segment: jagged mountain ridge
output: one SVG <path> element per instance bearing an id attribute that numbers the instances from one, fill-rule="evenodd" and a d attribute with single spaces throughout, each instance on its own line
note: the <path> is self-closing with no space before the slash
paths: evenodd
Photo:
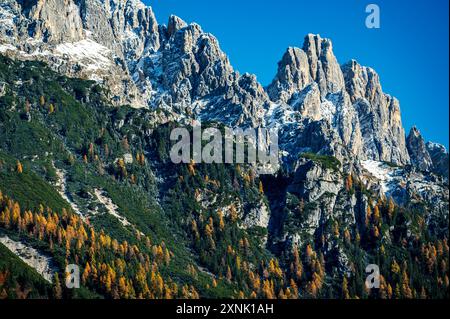
<path id="1" fill-rule="evenodd" d="M 167 25 L 158 24 L 151 8 L 136 0 L 119 1 L 87 0 L 71 0 L 66 3 L 58 0 L 32 1 L 6 0 L 0 6 L 0 16 L 2 22 L 0 52 L 21 59 L 44 60 L 58 72 L 72 76 L 88 78 L 103 84 L 109 89 L 111 101 L 118 105 L 126 103 L 132 106 L 164 110 L 167 115 L 151 120 L 157 123 L 188 120 L 192 118 L 223 123 L 232 126 L 250 127 L 265 126 L 278 129 L 282 160 L 289 172 L 297 169 L 300 154 L 310 152 L 334 156 L 351 169 L 361 171 L 367 168 L 360 163 L 368 160 L 413 166 L 420 171 L 446 175 L 448 155 L 445 150 L 435 156 L 436 168 L 428 156 L 419 162 L 416 157 L 428 154 L 422 144 L 422 153 L 418 155 L 410 140 L 405 139 L 398 100 L 382 92 L 379 75 L 372 69 L 362 66 L 353 60 L 341 66 L 334 55 L 331 41 L 312 34 L 306 36 L 302 48 L 288 48 L 278 65 L 278 71 L 272 83 L 264 89 L 254 75 L 246 74 L 241 75 L 233 69 L 226 55 L 220 48 L 218 40 L 195 23 L 189 25 L 178 17 L 171 15 Z M 65 12 L 67 19 L 57 19 L 57 12 Z"/>
<path id="2" fill-rule="evenodd" d="M 252 76 L 240 76 L 234 72 L 225 55 L 220 49 L 217 41 L 212 35 L 204 33 L 197 24 L 188 25 L 179 18 L 172 16 L 167 26 L 157 24 L 151 8 L 145 6 L 139 1 L 70 1 L 66 3 L 53 0 L 36 3 L 27 3 L 26 7 L 19 1 L 8 1 L 1 4 L 2 26 L 2 50 L 20 58 L 39 59 L 49 62 L 57 71 L 69 75 L 93 79 L 104 83 L 112 90 L 112 98 L 118 104 L 129 104 L 135 107 L 166 107 L 182 113 L 188 108 L 208 104 L 212 107 L 234 109 L 236 114 L 230 121 L 239 124 L 251 117 L 250 122 L 254 121 L 260 107 L 255 101 L 265 98 L 263 90 Z M 65 12 L 69 18 L 64 20 L 54 19 L 58 12 Z M 204 97 L 213 95 L 217 97 L 209 103 Z M 63 31 L 70 28 L 70 32 Z"/>
<path id="3" fill-rule="evenodd" d="M 198 113 L 200 117 L 226 122 L 235 125 L 249 124 L 253 126 L 265 124 L 263 120 L 271 103 L 277 103 L 281 111 L 285 102 L 303 117 L 316 121 L 328 116 L 327 120 L 335 129 L 339 138 L 337 142 L 346 145 L 352 154 L 367 159 L 390 161 L 399 164 L 409 164 L 409 155 L 406 149 L 398 101 L 382 92 L 378 76 L 372 69 L 360 66 L 355 60 L 341 67 L 333 53 L 331 41 L 316 35 L 307 35 L 302 49 L 289 48 L 280 62 L 278 72 L 274 80 L 265 91 L 252 75 L 240 75 L 235 72 L 213 36 L 204 32 L 197 24 L 188 25 L 178 17 L 171 16 L 167 26 L 158 24 L 151 8 L 136 0 L 123 1 L 73 0 L 64 3 L 58 0 L 34 1 L 21 1 L 7 0 L 0 5 L 3 24 L 1 31 L 3 51 L 13 51 L 23 57 L 47 60 L 62 73 L 104 81 L 110 88 L 117 103 L 129 103 L 134 106 L 166 107 L 179 115 Z M 59 12 L 65 12 L 66 19 L 58 19 Z M 341 153 L 334 148 L 334 153 Z M 90 61 L 83 63 L 85 58 Z"/>
<path id="4" fill-rule="evenodd" d="M 95 80 L 109 88 L 111 100 L 117 104 L 129 104 L 135 107 L 146 107 L 165 110 L 170 115 L 155 121 L 180 120 L 192 118 L 220 122 L 233 126 L 266 126 L 278 129 L 284 162 L 293 169 L 300 153 L 311 152 L 332 155 L 344 163 L 359 166 L 359 160 L 385 161 L 400 165 L 411 164 L 410 155 L 415 157 L 412 146 L 407 147 L 398 100 L 383 92 L 378 75 L 373 69 L 361 66 L 353 60 L 341 66 L 334 55 L 331 41 L 312 34 L 307 35 L 302 48 L 288 48 L 279 63 L 278 71 L 273 81 L 267 88 L 263 88 L 254 75 L 247 74 L 241 75 L 234 70 L 215 37 L 203 31 L 198 24 L 188 24 L 178 17 L 170 16 L 167 26 L 158 24 L 151 8 L 136 0 L 119 1 L 87 0 L 71 0 L 64 3 L 58 0 L 30 1 L 5 0 L 0 6 L 1 25 L 0 29 L 1 53 L 18 58 L 44 60 L 59 73 Z M 412 164 L 420 170 L 432 170 L 433 163 L 429 157 L 426 165 L 420 165 L 414 158 Z M 445 174 L 445 161 L 436 159 L 437 165 L 444 166 L 434 172 Z M 66 19 L 57 19 L 59 12 L 65 12 Z"/>
<path id="5" fill-rule="evenodd" d="M 164 108 L 174 113 L 174 118 L 197 115 L 201 119 L 214 120 L 235 126 L 240 125 L 258 126 L 263 125 L 274 126 L 272 115 L 278 113 L 282 131 L 299 131 L 297 135 L 308 135 L 310 125 L 322 131 L 324 142 L 318 145 L 307 137 L 293 148 L 290 138 L 279 143 L 295 157 L 300 150 L 309 149 L 315 152 L 330 153 L 343 160 L 350 155 L 360 158 L 392 162 L 398 164 L 410 164 L 403 130 L 398 100 L 382 92 L 379 78 L 375 71 L 351 61 L 341 67 L 333 53 L 332 42 L 317 35 L 306 35 L 303 49 L 289 47 L 279 64 L 279 69 L 272 83 L 265 90 L 257 81 L 255 76 L 247 74 L 241 75 L 234 71 L 215 37 L 205 32 L 196 23 L 189 25 L 175 15 L 170 17 L 167 26 L 158 24 L 151 8 L 136 0 L 128 1 L 72 0 L 66 3 L 54 0 L 36 2 L 7 0 L 1 4 L 0 11 L 2 18 L 2 53 L 29 59 L 44 59 L 58 71 L 73 76 L 85 77 L 102 82 L 110 88 L 112 100 L 119 104 L 128 103 L 136 107 Z M 57 19 L 58 12 L 65 12 L 66 19 Z M 285 119 L 296 117 L 294 125 Z M 327 122 L 320 124 L 310 124 L 317 121 Z"/>
<path id="6" fill-rule="evenodd" d="M 101 142 L 79 148 L 69 137 L 62 147 L 77 155 L 80 165 L 96 166 L 94 153 L 105 161 L 106 175 L 116 174 L 109 186 L 130 185 L 123 167 L 116 173 L 121 155 L 126 169 L 138 164 L 143 159 L 134 159 L 135 152 L 144 152 L 150 172 L 142 176 L 137 175 L 138 189 L 157 203 L 165 212 L 178 211 L 180 221 L 170 215 L 171 226 L 179 226 L 194 220 L 204 227 L 202 213 L 220 211 L 228 219 L 235 214 L 240 228 L 244 229 L 258 226 L 269 231 L 263 234 L 260 247 L 280 256 L 313 241 L 321 241 L 320 252 L 342 274 L 351 274 L 355 259 L 342 243 L 344 229 L 350 230 L 354 239 L 360 234 L 371 231 L 366 222 L 372 223 L 367 212 L 378 206 L 387 206 L 389 198 L 408 209 L 417 209 L 430 233 L 443 233 L 442 224 L 448 224 L 448 181 L 434 174 L 436 167 L 445 168 L 445 148 L 418 140 L 420 147 L 415 147 L 414 139 L 405 139 L 397 101 L 382 92 L 376 72 L 352 61 L 340 67 L 333 53 L 331 41 L 316 35 L 307 35 L 303 49 L 290 48 L 281 62 L 274 83 L 264 89 L 251 74 L 239 75 L 233 68 L 214 37 L 206 33 L 196 24 L 189 25 L 172 15 L 167 26 L 157 25 L 150 10 L 137 1 L 70 1 L 68 20 L 56 29 L 54 13 L 62 10 L 61 1 L 42 1 L 4 1 L 0 6 L 0 19 L 19 26 L 11 29 L 1 28 L 0 52 L 18 59 L 44 60 L 59 73 L 90 78 L 112 89 L 109 98 L 117 105 L 124 103 L 145 107 L 135 110 L 125 107 L 108 110 L 96 105 L 92 96 L 99 92 L 90 84 L 86 84 L 90 89 L 80 98 L 69 89 L 68 94 L 83 103 L 97 121 L 82 123 L 79 130 L 89 132 L 93 126 L 101 133 L 105 124 L 120 146 L 127 145 L 131 150 L 113 149 L 111 157 Z M 266 126 L 279 128 L 280 143 L 289 172 L 267 177 L 256 191 L 257 197 L 249 193 L 232 198 L 216 194 L 232 194 L 231 189 L 244 190 L 247 183 L 256 177 L 250 172 L 242 175 L 242 186 L 230 178 L 232 188 L 214 192 L 207 190 L 215 185 L 208 182 L 216 167 L 207 166 L 210 170 L 196 175 L 201 183 L 184 184 L 182 179 L 191 180 L 189 171 L 180 165 L 174 170 L 158 143 L 164 143 L 168 138 L 154 133 L 154 128 L 165 130 L 164 122 L 187 122 L 192 118 L 221 122 L 233 126 Z M 118 196 L 96 181 L 86 187 L 63 189 L 64 199 L 84 218 L 92 218 L 100 202 L 112 216 L 123 214 L 140 230 L 155 226 L 142 215 L 136 216 L 140 209 L 125 210 Z M 31 103 L 31 112 L 21 108 L 27 96 L 19 93 L 31 84 L 7 79 L 3 84 L 0 80 L 0 96 L 17 98 L 17 102 L 5 99 L 2 118 L 22 112 L 17 125 L 32 125 L 44 118 L 44 127 L 57 135 L 66 137 L 65 129 L 55 129 L 52 122 L 70 121 L 72 117 L 63 115 L 60 105 L 53 116 L 40 104 L 38 91 Z M 378 228 L 386 245 L 395 238 L 397 227 L 392 228 Z M 404 239 L 412 244 L 417 236 L 416 227 L 402 224 L 405 230 Z M 419 167 L 416 160 L 428 151 L 434 170 Z M 198 264 L 214 274 L 223 274 L 209 260 L 202 260 Z M 335 236 L 330 228 L 337 220 L 341 226 L 341 233 Z M 15 148 L 5 142 L 2 147 L 14 156 L 19 156 Z M 169 117 L 155 117 L 153 110 L 164 110 Z M 190 209 L 191 199 L 201 206 L 197 219 L 197 208 Z M 37 152 L 32 148 L 25 154 L 33 159 Z M 107 218 L 101 214 L 97 220 L 103 224 Z M 171 189 L 170 181 L 179 183 L 177 188 Z M 14 5 L 20 17 L 11 14 Z M 158 196 L 148 190 L 158 188 Z M 76 28 L 68 33 L 59 30 Z M 63 155 L 56 152 L 50 158 Z M 12 129 L 4 134 L 11 137 Z M 130 137 L 124 144 L 123 136 Z M 45 96 L 52 98 L 52 91 Z M 117 79 L 126 79 L 126 84 Z"/>

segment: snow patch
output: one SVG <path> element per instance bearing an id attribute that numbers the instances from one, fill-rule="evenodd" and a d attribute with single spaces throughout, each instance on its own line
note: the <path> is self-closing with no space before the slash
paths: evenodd
<path id="1" fill-rule="evenodd" d="M 270 103 L 268 110 L 267 110 L 265 119 L 266 123 L 266 127 L 277 130 L 280 130 L 280 128 L 289 124 L 295 124 L 299 123 L 301 116 L 300 112 L 292 110 L 290 106 L 286 104 L 280 104 Z"/>
<path id="2" fill-rule="evenodd" d="M 111 53 L 111 50 L 90 39 L 86 39 L 78 42 L 72 43 L 67 43 L 59 44 L 55 49 L 55 53 L 68 56 L 71 60 L 81 61 L 85 64 L 86 70 L 91 71 L 101 70 L 109 67 L 113 64 L 109 57 Z"/>
<path id="3" fill-rule="evenodd" d="M 325 119 L 328 123 L 332 124 L 333 122 L 334 117 L 336 113 L 336 104 L 332 101 L 326 100 L 320 104 L 320 113 L 323 119 Z"/>
<path id="4" fill-rule="evenodd" d="M 389 184 L 394 180 L 393 174 L 395 169 L 382 162 L 370 160 L 366 160 L 361 162 L 362 166 L 366 170 L 374 177 L 379 180 L 379 182 L 382 192 L 385 194 L 389 193 L 390 189 Z"/>
<path id="5" fill-rule="evenodd" d="M 447 153 L 447 150 L 444 145 L 438 143 L 432 142 L 428 142 L 426 145 L 429 150 L 437 151 L 441 151 L 443 153 Z"/>

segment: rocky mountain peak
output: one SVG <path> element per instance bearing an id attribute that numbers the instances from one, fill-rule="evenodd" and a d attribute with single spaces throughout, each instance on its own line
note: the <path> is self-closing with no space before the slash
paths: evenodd
<path id="1" fill-rule="evenodd" d="M 171 15 L 169 18 L 167 29 L 168 31 L 168 35 L 169 37 L 173 36 L 176 32 L 183 28 L 187 26 L 187 23 L 180 18 L 174 15 Z"/>
<path id="2" fill-rule="evenodd" d="M 432 151 L 440 153 L 448 154 L 448 152 L 445 146 L 441 144 L 432 142 L 428 142 L 427 141 L 426 146 L 429 151 Z"/>
<path id="3" fill-rule="evenodd" d="M 319 35 L 309 34 L 305 37 L 302 48 L 288 47 L 278 65 L 278 71 L 272 83 L 264 90 L 255 77 L 247 74 L 241 75 L 234 70 L 227 56 L 221 49 L 218 40 L 195 23 L 188 24 L 177 16 L 171 15 L 166 26 L 158 24 L 151 8 L 146 6 L 140 0 L 47 0 L 39 1 L 5 0 L 0 5 L 0 15 L 4 22 L 0 27 L 0 38 L 5 52 L 22 59 L 36 59 L 46 61 L 59 72 L 72 76 L 91 79 L 106 85 L 110 88 L 112 101 L 117 105 L 128 104 L 137 107 L 164 108 L 177 117 L 194 116 L 208 120 L 215 120 L 234 125 L 261 125 L 274 114 L 282 120 L 290 119 L 328 122 L 318 127 L 334 130 L 321 134 L 335 140 L 326 142 L 335 145 L 344 145 L 357 158 L 388 161 L 400 164 L 409 163 L 398 100 L 382 92 L 379 77 L 373 69 L 359 65 L 356 61 L 351 61 L 341 67 L 333 52 L 333 43 Z M 62 11 L 67 19 L 58 19 Z"/>
<path id="4" fill-rule="evenodd" d="M 351 60 L 342 66 L 343 73 L 346 85 L 347 90 L 351 97 L 353 103 L 360 99 L 366 99 L 371 103 L 375 101 L 380 99 L 383 94 L 378 74 L 372 68 L 368 67 L 362 66 L 355 60 Z"/>
<path id="5" fill-rule="evenodd" d="M 306 54 L 308 58 L 311 76 L 319 85 L 321 91 L 324 96 L 329 93 L 337 93 L 345 87 L 342 72 L 333 51 L 333 46 L 331 40 L 325 38 L 321 38 L 320 35 L 309 34 L 304 38 L 303 50 Z"/>
<path id="6" fill-rule="evenodd" d="M 269 86 L 267 90 L 271 100 L 276 101 L 280 100 L 287 103 L 295 92 L 303 90 L 305 86 L 312 82 L 313 80 L 310 74 L 308 58 L 305 52 L 301 49 L 294 47 L 289 47 L 278 64 L 278 71 L 273 81 Z"/>
<path id="7" fill-rule="evenodd" d="M 340 66 L 333 52 L 332 42 L 328 39 L 323 39 L 318 35 L 308 34 L 305 38 L 302 49 L 296 48 L 288 48 L 279 63 L 277 73 L 273 81 L 267 88 L 268 95 L 272 101 L 279 103 L 286 103 L 291 106 L 294 111 L 299 111 L 301 116 L 315 121 L 320 120 L 328 121 L 337 134 L 332 136 L 340 136 L 340 140 L 332 143 L 347 145 L 350 151 L 358 157 L 369 159 L 393 162 L 399 164 L 409 164 L 409 157 L 405 143 L 405 134 L 402 126 L 399 103 L 395 98 L 383 93 L 378 74 L 371 68 L 362 66 L 354 60 Z"/>
<path id="8" fill-rule="evenodd" d="M 408 151 L 411 159 L 411 163 L 419 169 L 423 171 L 429 171 L 433 167 L 433 163 L 429 154 L 423 138 L 419 130 L 415 126 L 412 127 L 406 140 Z"/>
<path id="9" fill-rule="evenodd" d="M 267 90 L 270 97 L 273 101 L 277 101 L 288 102 L 294 93 L 300 91 L 313 82 L 317 82 L 322 97 L 326 97 L 327 94 L 337 93 L 345 88 L 343 75 L 341 69 L 333 52 L 331 39 L 322 39 L 319 35 L 309 34 L 305 37 L 302 49 L 293 47 L 288 48 L 278 65 L 278 71 L 272 83 L 269 85 Z"/>
<path id="10" fill-rule="evenodd" d="M 354 107 L 358 113 L 363 141 L 364 152 L 368 158 L 378 160 L 391 162 L 399 164 L 409 164 L 409 155 L 406 147 L 405 134 L 402 124 L 399 100 L 383 92 L 378 74 L 370 67 L 361 66 L 357 61 L 352 60 L 342 65 L 342 72 L 344 77 L 346 90 Z"/>
<path id="11" fill-rule="evenodd" d="M 138 0 L 43 0 L 39 1 L 5 0 L 0 3 L 0 15 L 5 17 L 0 26 L 0 42 L 7 46 L 9 55 L 15 58 L 27 60 L 41 60 L 48 63 L 56 71 L 66 75 L 93 80 L 109 87 L 111 101 L 117 105 L 129 104 L 136 107 L 147 106 L 148 94 L 140 81 L 139 63 L 144 64 L 142 59 L 158 50 L 160 46 L 159 26 L 151 9 Z"/>

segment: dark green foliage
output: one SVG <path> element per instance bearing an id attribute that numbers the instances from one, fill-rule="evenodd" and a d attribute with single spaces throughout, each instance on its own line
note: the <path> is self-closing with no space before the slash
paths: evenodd
<path id="1" fill-rule="evenodd" d="M 313 153 L 302 153 L 300 156 L 304 158 L 312 160 L 321 164 L 326 168 L 331 169 L 335 171 L 338 171 L 341 166 L 341 164 L 339 160 L 332 156 L 326 155 L 321 155 Z"/>

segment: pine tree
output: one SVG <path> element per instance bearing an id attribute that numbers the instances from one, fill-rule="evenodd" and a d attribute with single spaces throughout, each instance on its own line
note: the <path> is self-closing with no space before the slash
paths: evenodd
<path id="1" fill-rule="evenodd" d="M 191 176 L 195 176 L 196 175 L 195 168 L 195 163 L 192 159 L 188 165 L 188 169 L 189 173 Z"/>
<path id="2" fill-rule="evenodd" d="M 292 278 L 290 281 L 290 286 L 292 293 L 292 297 L 294 298 L 298 298 L 298 288 L 296 283 Z"/>
<path id="3" fill-rule="evenodd" d="M 235 222 L 237 220 L 238 216 L 238 214 L 236 208 L 234 204 L 233 203 L 230 207 L 230 217 L 232 222 Z"/>
<path id="4" fill-rule="evenodd" d="M 381 221 L 381 217 L 379 208 L 378 204 L 376 205 L 375 206 L 373 212 L 373 220 L 375 225 L 379 225 L 379 224 Z"/>
<path id="5" fill-rule="evenodd" d="M 87 262 L 83 273 L 82 276 L 82 283 L 85 284 L 86 284 L 87 281 L 89 277 L 91 272 L 91 268 L 89 262 Z"/>

